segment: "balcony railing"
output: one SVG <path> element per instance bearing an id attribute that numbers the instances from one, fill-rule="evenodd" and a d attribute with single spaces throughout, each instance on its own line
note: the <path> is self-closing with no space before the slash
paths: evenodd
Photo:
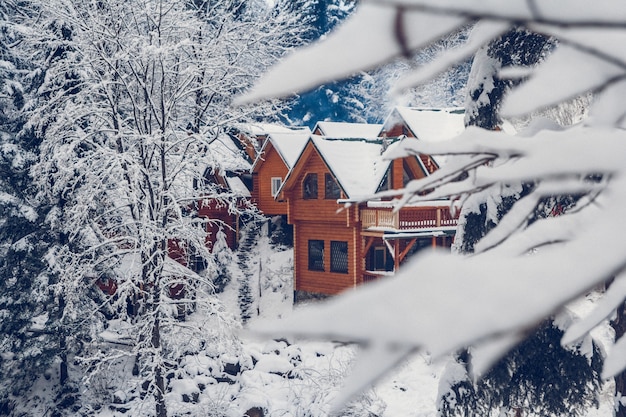
<path id="1" fill-rule="evenodd" d="M 441 227 L 453 227 L 457 225 L 458 215 L 453 216 L 448 207 L 404 207 L 399 211 L 394 213 L 391 208 L 367 208 L 361 210 L 362 229 L 377 228 L 400 230 L 431 229 Z"/>

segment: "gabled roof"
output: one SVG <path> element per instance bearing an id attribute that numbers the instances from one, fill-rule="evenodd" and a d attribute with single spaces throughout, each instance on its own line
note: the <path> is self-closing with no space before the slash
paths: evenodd
<path id="1" fill-rule="evenodd" d="M 250 170 L 254 171 L 262 164 L 264 154 L 272 147 L 276 150 L 288 169 L 292 168 L 296 162 L 307 142 L 310 136 L 310 131 L 307 129 L 297 133 L 292 131 L 287 133 L 274 133 L 270 134 L 264 143 L 258 157 Z"/>
<path id="2" fill-rule="evenodd" d="M 321 157 L 330 171 L 334 176 L 347 198 L 351 200 L 357 200 L 374 194 L 381 182 L 391 162 L 382 158 L 381 154 L 383 149 L 382 141 L 377 141 L 362 139 L 330 139 L 315 135 L 311 135 L 302 152 L 300 158 L 304 156 L 309 148 L 314 149 Z M 281 189 L 291 187 L 294 179 L 299 175 L 300 171 L 296 166 L 288 174 Z"/>
<path id="3" fill-rule="evenodd" d="M 243 182 L 240 177 L 232 177 L 226 176 L 224 179 L 230 191 L 236 196 L 248 198 L 252 196 L 250 192 Z"/>
<path id="4" fill-rule="evenodd" d="M 464 110 L 461 108 L 426 108 L 404 107 L 397 106 L 390 114 L 385 121 L 383 127 L 383 131 L 391 129 L 395 125 L 403 122 L 406 126 L 416 138 L 426 141 L 437 141 L 450 139 L 460 134 L 464 129 Z"/>
<path id="5" fill-rule="evenodd" d="M 267 123 L 257 122 L 259 123 L 254 123 L 238 124 L 234 126 L 237 130 L 243 133 L 250 135 L 259 136 L 264 136 L 269 135 L 275 133 L 302 133 L 306 131 L 309 131 L 308 127 L 287 127 L 282 125 Z"/>
<path id="6" fill-rule="evenodd" d="M 312 141 L 324 161 L 349 199 L 357 199 L 371 195 L 375 193 L 391 162 L 382 158 L 383 147 L 381 141 L 356 140 L 338 140 L 328 139 L 318 136 L 312 136 Z"/>
<path id="7" fill-rule="evenodd" d="M 209 145 L 210 152 L 207 152 L 207 166 L 226 172 L 227 171 L 247 171 L 250 169 L 251 165 L 247 159 L 245 154 L 231 136 L 227 134 L 220 134 L 217 138 L 212 141 Z"/>
<path id="8" fill-rule="evenodd" d="M 321 135 L 332 138 L 377 138 L 383 124 L 350 123 L 321 121 L 316 123 L 313 132 L 319 129 Z"/>

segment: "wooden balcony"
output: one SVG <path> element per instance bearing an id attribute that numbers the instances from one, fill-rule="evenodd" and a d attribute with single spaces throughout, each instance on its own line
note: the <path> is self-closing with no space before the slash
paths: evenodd
<path id="1" fill-rule="evenodd" d="M 458 220 L 458 212 L 453 217 L 448 206 L 424 206 L 412 207 L 404 207 L 396 213 L 391 207 L 370 207 L 362 209 L 360 215 L 363 229 L 367 229 L 390 230 L 399 231 L 442 228 L 449 227 L 456 227 Z"/>

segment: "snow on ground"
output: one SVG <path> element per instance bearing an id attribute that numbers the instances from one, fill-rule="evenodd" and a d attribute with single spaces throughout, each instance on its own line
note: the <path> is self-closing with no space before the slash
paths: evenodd
<path id="1" fill-rule="evenodd" d="M 414 417 L 437 416 L 436 409 L 438 382 L 445 365 L 445 361 L 432 362 L 428 356 L 419 354 L 404 363 L 398 368 L 392 372 L 377 385 L 376 390 L 378 394 L 386 403 L 387 407 L 382 417 L 393 417 L 397 416 Z"/>
<path id="2" fill-rule="evenodd" d="M 255 340 L 246 338 L 244 333 L 244 351 L 257 361 L 254 369 L 242 373 L 242 383 L 245 387 L 241 394 L 239 407 L 256 404 L 267 408 L 272 416 L 325 416 L 332 404 L 332 400 L 340 388 L 344 376 L 349 372 L 356 347 L 336 344 L 330 342 L 306 340 L 288 341 Z M 437 417 L 437 393 L 440 378 L 449 358 L 434 360 L 426 354 L 417 354 L 381 379 L 369 394 L 359 399 L 367 406 L 379 411 L 379 417 Z M 261 238 L 259 244 L 251 251 L 249 264 L 255 267 L 253 276 L 261 276 L 261 281 L 257 280 L 253 291 L 262 296 L 258 302 L 260 315 L 250 318 L 249 323 L 263 319 L 289 316 L 293 310 L 291 280 L 293 257 L 292 250 L 275 251 L 266 238 Z M 600 396 L 600 409 L 589 409 L 585 417 L 601 417 L 612 415 L 613 382 L 606 384 Z M 573 317 L 582 317 L 594 308 L 594 294 L 573 304 L 568 308 Z M 605 325 L 594 332 L 594 338 L 605 347 L 612 336 L 609 325 Z M 231 287 L 223 294 L 231 308 L 238 308 L 236 290 Z M 287 378 L 278 376 L 279 374 L 292 376 Z M 258 292 L 259 282 L 262 289 Z M 305 409 L 310 414 L 303 414 Z"/>
<path id="3" fill-rule="evenodd" d="M 171 390 L 167 395 L 169 412 L 173 415 L 218 415 L 226 417 L 239 417 L 251 407 L 262 407 L 270 417 L 327 417 L 345 377 L 349 373 L 358 348 L 352 345 L 312 340 L 278 340 L 256 339 L 244 331 L 236 349 L 218 349 L 222 354 L 215 356 L 209 350 L 195 349 L 180 361 L 180 376 L 170 381 Z M 449 358 L 435 360 L 426 354 L 416 354 L 380 380 L 374 388 L 358 397 L 350 406 L 344 416 L 409 417 L 437 417 L 437 393 L 440 378 Z M 242 272 L 239 268 L 241 261 L 247 265 L 253 304 L 249 311 L 254 313 L 247 323 L 263 319 L 289 316 L 293 310 L 292 296 L 293 292 L 292 281 L 293 250 L 273 247 L 264 230 L 239 262 L 233 261 L 231 267 L 231 282 L 219 296 L 226 309 L 235 316 L 240 316 L 241 309 L 239 296 Z M 134 416 L 148 416 L 153 412 L 152 398 L 139 402 L 129 399 L 133 392 L 124 392 L 122 379 L 128 377 L 133 364 L 131 356 L 121 359 L 97 380 L 91 381 L 91 393 L 89 399 L 83 392 L 82 403 L 89 403 L 90 412 L 84 415 L 103 417 L 127 416 L 130 412 Z M 59 375 L 53 372 L 41 377 L 23 405 L 42 416 L 49 410 L 36 409 L 42 398 L 56 396 L 54 385 Z M 585 417 L 602 417 L 612 415 L 614 385 L 608 382 L 600 396 L 600 408 L 590 410 Z M 104 343 L 123 340 L 125 329 L 123 322 L 112 321 L 106 331 L 101 334 Z M 595 299 L 593 294 L 569 306 L 573 317 L 582 317 L 592 309 Z M 593 336 L 605 346 L 612 336 L 609 325 L 604 325 Z M 235 251 L 233 259 L 237 259 L 239 254 Z M 237 369 L 226 369 L 231 365 Z"/>

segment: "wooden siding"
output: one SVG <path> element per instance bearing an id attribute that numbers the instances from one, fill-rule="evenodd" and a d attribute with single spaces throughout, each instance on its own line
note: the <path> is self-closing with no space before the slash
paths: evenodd
<path id="1" fill-rule="evenodd" d="M 254 183 L 253 201 L 262 212 L 266 215 L 287 215 L 287 201 L 276 199 L 272 196 L 271 189 L 271 178 L 276 177 L 280 177 L 283 182 L 288 172 L 288 168 L 274 147 L 269 143 L 263 155 L 261 155 L 262 161 L 257 162 L 258 166 L 255 170 L 253 179 Z"/>
<path id="2" fill-rule="evenodd" d="M 360 240 L 360 236 L 355 228 L 343 226 L 335 223 L 303 222 L 296 222 L 294 226 L 295 246 L 294 262 L 295 282 L 295 290 L 333 295 L 352 287 L 361 282 L 363 273 Z M 338 241 L 347 242 L 348 248 L 348 273 L 331 272 L 331 259 L 330 255 L 331 241 Z M 324 271 L 311 271 L 308 267 L 308 240 L 324 240 Z"/>
<path id="3" fill-rule="evenodd" d="M 342 207 L 337 204 L 337 199 L 324 199 L 325 190 L 324 183 L 325 174 L 330 172 L 323 160 L 316 151 L 313 151 L 305 161 L 299 175 L 293 179 L 294 185 L 289 192 L 287 196 L 289 200 L 289 222 L 293 224 L 299 221 L 312 221 L 335 222 L 347 224 L 349 220 L 349 211 L 345 210 L 340 212 L 336 212 Z M 317 180 L 318 188 L 317 199 L 303 199 L 303 183 L 306 175 L 310 173 L 316 173 L 318 177 Z M 342 198 L 345 197 L 342 192 Z"/>

